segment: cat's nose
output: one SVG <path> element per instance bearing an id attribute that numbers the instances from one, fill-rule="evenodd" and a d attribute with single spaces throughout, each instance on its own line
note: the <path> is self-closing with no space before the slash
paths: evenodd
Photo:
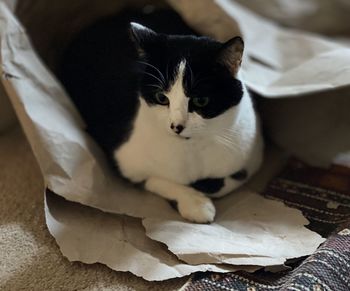
<path id="1" fill-rule="evenodd" d="M 180 124 L 181 125 L 175 125 L 173 122 L 170 127 L 171 127 L 171 128 L 175 133 L 179 134 L 183 131 L 185 127 L 184 126 Z"/>

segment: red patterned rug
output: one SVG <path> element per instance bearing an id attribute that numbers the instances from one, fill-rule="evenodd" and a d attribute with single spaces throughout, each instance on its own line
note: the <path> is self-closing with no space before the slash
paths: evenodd
<path id="1" fill-rule="evenodd" d="M 287 263 L 291 270 L 277 273 L 260 270 L 252 274 L 241 272 L 224 274 L 208 273 L 200 273 L 194 274 L 182 289 L 183 291 L 214 290 L 224 290 L 228 291 L 241 290 L 251 291 L 264 290 L 302 290 L 319 291 L 324 290 L 331 291 L 350 291 L 350 169 L 342 166 L 333 166 L 328 170 L 308 166 L 299 161 L 292 159 L 281 173 L 270 182 L 263 195 L 268 198 L 282 201 L 287 205 L 301 210 L 310 223 L 307 227 L 328 238 L 311 256 Z"/>

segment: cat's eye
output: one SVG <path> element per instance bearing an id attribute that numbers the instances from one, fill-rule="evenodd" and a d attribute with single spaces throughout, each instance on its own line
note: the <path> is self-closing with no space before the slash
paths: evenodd
<path id="1" fill-rule="evenodd" d="M 164 105 L 169 105 L 169 100 L 164 94 L 160 93 L 156 93 L 155 97 L 158 104 L 162 105 L 166 106 Z"/>
<path id="2" fill-rule="evenodd" d="M 199 107 L 204 107 L 208 105 L 209 101 L 209 97 L 196 97 L 192 99 L 192 102 L 194 106 Z"/>

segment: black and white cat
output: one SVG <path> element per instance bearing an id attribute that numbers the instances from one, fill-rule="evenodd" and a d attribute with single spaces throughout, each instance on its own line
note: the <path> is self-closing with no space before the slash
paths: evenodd
<path id="1" fill-rule="evenodd" d="M 134 183 L 142 183 L 146 189 L 169 200 L 176 201 L 179 212 L 186 219 L 200 223 L 213 222 L 215 215 L 215 208 L 210 198 L 224 196 L 241 185 L 256 172 L 262 161 L 263 143 L 258 119 L 254 110 L 252 101 L 239 75 L 244 45 L 241 37 L 236 37 L 222 44 L 209 38 L 190 35 L 170 35 L 156 32 L 140 24 L 127 22 L 116 18 L 111 18 L 91 27 L 80 34 L 67 51 L 63 60 L 61 75 L 64 84 L 85 121 L 89 132 L 114 162 L 121 175 Z"/>

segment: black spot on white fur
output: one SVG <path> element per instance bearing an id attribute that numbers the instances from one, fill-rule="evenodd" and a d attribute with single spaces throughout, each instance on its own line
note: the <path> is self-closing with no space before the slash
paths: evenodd
<path id="1" fill-rule="evenodd" d="M 171 207 L 173 209 L 177 211 L 178 211 L 178 204 L 176 200 L 168 200 L 169 204 Z"/>
<path id="2" fill-rule="evenodd" d="M 203 193 L 208 194 L 214 194 L 220 191 L 224 185 L 224 179 L 222 178 L 208 178 L 206 179 L 202 179 L 190 184 L 191 187 Z"/>
<path id="3" fill-rule="evenodd" d="M 239 181 L 243 181 L 247 179 L 248 178 L 248 174 L 247 170 L 243 169 L 235 173 L 230 176 L 231 178 Z"/>

